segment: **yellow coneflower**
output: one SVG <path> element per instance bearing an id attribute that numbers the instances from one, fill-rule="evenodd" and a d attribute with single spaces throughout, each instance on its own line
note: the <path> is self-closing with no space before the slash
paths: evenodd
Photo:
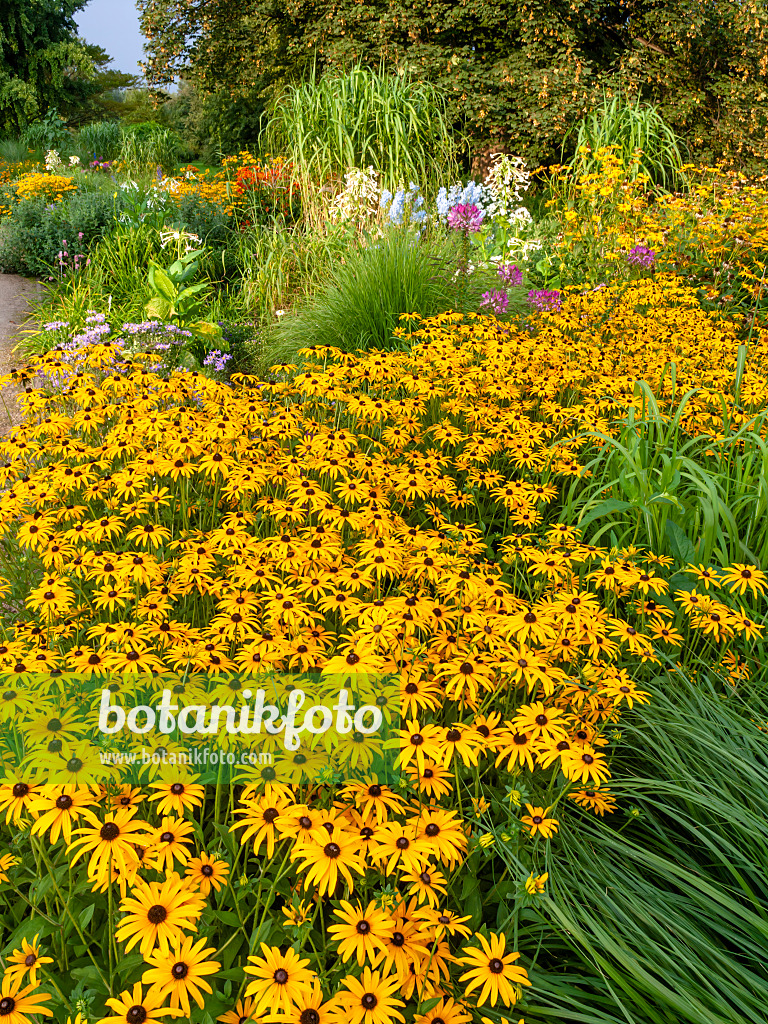
<path id="1" fill-rule="evenodd" d="M 22 979 L 28 974 L 28 982 L 30 986 L 34 987 L 39 983 L 38 972 L 43 965 L 53 963 L 53 958 L 42 956 L 38 945 L 39 933 L 34 936 L 30 944 L 26 939 L 22 939 L 22 948 L 11 952 L 6 958 L 5 976 L 11 980 Z"/>
<path id="2" fill-rule="evenodd" d="M 186 867 L 185 876 L 190 882 L 195 885 L 203 896 L 209 896 L 212 887 L 217 893 L 226 882 L 230 869 L 229 864 L 225 861 L 217 859 L 203 852 L 200 856 L 189 860 Z"/>
<path id="3" fill-rule="evenodd" d="M 515 961 L 519 959 L 520 953 L 505 953 L 506 939 L 504 935 L 494 935 L 492 932 L 487 940 L 481 933 L 475 936 L 482 948 L 467 947 L 460 962 L 472 968 L 460 976 L 460 982 L 469 982 L 463 991 L 468 995 L 479 988 L 480 992 L 477 998 L 477 1004 L 482 1005 L 489 1001 L 494 1007 L 499 999 L 508 1007 L 518 1002 L 521 985 L 530 985 L 526 970 L 515 965 Z"/>
<path id="4" fill-rule="evenodd" d="M 216 951 L 212 947 L 204 948 L 207 940 L 203 938 L 194 943 L 191 936 L 174 943 L 166 950 L 155 950 L 146 960 L 152 967 L 143 973 L 142 982 L 151 985 L 150 994 L 156 994 L 162 1002 L 170 994 L 170 1007 L 181 1008 L 186 1016 L 190 1016 L 190 996 L 201 1009 L 204 1004 L 202 992 L 212 993 L 212 989 L 205 976 L 217 973 L 222 965 L 218 962 L 207 958 Z"/>
<path id="5" fill-rule="evenodd" d="M 266 1009 L 279 1010 L 287 1014 L 301 996 L 312 990 L 315 979 L 314 973 L 305 967 L 311 961 L 299 957 L 293 949 L 288 949 L 285 954 L 281 954 L 278 948 L 261 943 L 262 956 L 248 956 L 248 965 L 244 969 L 246 974 L 254 976 L 255 980 L 249 983 L 245 991 L 245 996 L 253 996 L 257 1013 Z"/>
<path id="6" fill-rule="evenodd" d="M 119 922 L 115 933 L 119 942 L 126 942 L 126 952 L 139 944 L 139 952 L 145 957 L 157 946 L 166 950 L 172 941 L 181 939 L 185 929 L 193 930 L 205 904 L 204 898 L 173 871 L 163 882 L 147 882 L 142 879 L 137 880 L 129 896 L 121 900 L 120 908 L 127 916 Z"/>
<path id="7" fill-rule="evenodd" d="M 100 1019 L 96 1024 L 150 1024 L 160 1020 L 164 1017 L 180 1017 L 184 1015 L 181 1010 L 162 1006 L 165 997 L 160 997 L 156 991 L 152 991 L 142 994 L 142 982 L 136 982 L 132 989 L 123 991 L 119 997 L 111 997 L 106 1000 L 106 1005 L 114 1011 L 114 1015 Z"/>
<path id="8" fill-rule="evenodd" d="M 34 1015 L 40 1014 L 51 1017 L 52 1011 L 46 1007 L 45 1002 L 51 998 L 50 994 L 41 992 L 35 993 L 33 984 L 22 988 L 23 975 L 17 974 L 12 977 L 6 974 L 0 983 L 0 1024 L 31 1024 Z"/>
<path id="9" fill-rule="evenodd" d="M 68 846 L 67 853 L 71 857 L 70 864 L 74 865 L 84 854 L 89 853 L 88 878 L 100 881 L 109 873 L 111 866 L 130 879 L 140 864 L 134 845 L 144 845 L 151 841 L 151 835 L 145 822 L 132 820 L 135 813 L 133 807 L 105 814 L 104 822 L 97 822 L 74 831 L 80 837 Z"/>
<path id="10" fill-rule="evenodd" d="M 360 904 L 356 907 L 342 900 L 339 908 L 334 913 L 343 923 L 332 925 L 326 929 L 338 944 L 338 951 L 344 963 L 355 954 L 358 963 L 361 967 L 367 958 L 372 963 L 377 952 L 384 949 L 386 940 L 394 929 L 394 920 L 376 906 L 375 901 L 371 901 L 364 911 Z"/>

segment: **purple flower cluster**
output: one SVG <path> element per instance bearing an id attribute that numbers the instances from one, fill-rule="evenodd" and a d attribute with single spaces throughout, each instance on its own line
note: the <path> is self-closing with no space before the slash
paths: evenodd
<path id="1" fill-rule="evenodd" d="M 61 321 L 52 321 L 44 325 L 44 331 L 50 332 L 65 328 L 69 326 L 69 322 Z"/>
<path id="2" fill-rule="evenodd" d="M 228 361 L 233 357 L 228 353 L 223 353 L 218 350 L 211 350 L 205 358 L 202 365 L 213 368 L 215 372 L 223 372 Z"/>
<path id="3" fill-rule="evenodd" d="M 483 293 L 480 307 L 489 307 L 493 313 L 498 316 L 506 312 L 509 301 L 507 294 L 501 290 L 494 290 Z"/>
<path id="4" fill-rule="evenodd" d="M 518 287 L 522 284 L 523 278 L 522 272 L 515 264 L 501 264 L 498 269 L 498 276 L 507 286 Z"/>
<path id="5" fill-rule="evenodd" d="M 130 335 L 147 334 L 156 334 L 171 335 L 179 338 L 192 336 L 190 331 L 184 330 L 173 324 L 168 324 L 164 325 L 158 321 L 147 321 L 139 323 L 124 323 L 121 328 L 122 332 Z"/>
<path id="6" fill-rule="evenodd" d="M 540 311 L 556 311 L 560 309 L 562 304 L 562 297 L 560 291 L 556 290 L 532 290 L 528 292 L 528 302 L 535 308 Z"/>
<path id="7" fill-rule="evenodd" d="M 101 343 L 103 338 L 111 333 L 111 326 L 106 323 L 97 323 L 81 334 L 73 335 L 71 342 L 76 348 L 91 345 L 95 345 Z"/>
<path id="8" fill-rule="evenodd" d="M 94 170 L 98 170 L 107 172 L 110 171 L 112 165 L 112 161 L 99 161 L 95 159 L 88 165 Z"/>
<path id="9" fill-rule="evenodd" d="M 632 266 L 647 269 L 652 269 L 655 265 L 655 251 L 641 245 L 635 245 L 627 254 L 627 262 Z"/>
<path id="10" fill-rule="evenodd" d="M 479 231 L 482 225 L 484 214 L 475 204 L 457 204 L 448 212 L 447 219 L 448 226 L 452 229 L 465 232 L 467 234 Z"/>

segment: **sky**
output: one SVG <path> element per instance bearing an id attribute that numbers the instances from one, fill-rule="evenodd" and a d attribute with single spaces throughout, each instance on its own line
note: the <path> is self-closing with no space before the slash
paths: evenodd
<path id="1" fill-rule="evenodd" d="M 113 59 L 111 65 L 112 69 L 128 73 L 142 75 L 136 63 L 143 58 L 143 46 L 144 38 L 139 27 L 139 14 L 134 0 L 90 0 L 87 6 L 75 16 L 80 37 L 87 42 L 101 46 Z"/>

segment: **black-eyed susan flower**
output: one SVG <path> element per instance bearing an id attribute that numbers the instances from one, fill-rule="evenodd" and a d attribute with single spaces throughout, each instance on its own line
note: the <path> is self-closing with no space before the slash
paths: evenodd
<path id="1" fill-rule="evenodd" d="M 35 814 L 32 809 L 34 803 L 40 796 L 40 785 L 14 778 L 9 778 L 0 785 L 0 812 L 5 811 L 5 824 L 12 822 L 17 825 L 27 812 Z"/>
<path id="2" fill-rule="evenodd" d="M 98 802 L 98 795 L 91 787 L 62 784 L 64 785 L 42 785 L 39 797 L 34 800 L 32 806 L 37 819 L 31 829 L 33 835 L 42 835 L 49 831 L 49 843 L 54 844 L 61 834 L 67 844 L 71 843 L 73 824 L 83 817 L 92 822 L 98 820 L 89 808 Z"/>
<path id="3" fill-rule="evenodd" d="M 246 1024 L 249 1022 L 257 1020 L 256 1005 L 256 1001 L 252 998 L 247 998 L 238 1000 L 232 1009 L 217 1017 L 218 1024 Z"/>
<path id="4" fill-rule="evenodd" d="M 167 949 L 170 943 L 181 939 L 185 930 L 193 930 L 205 904 L 204 898 L 173 871 L 163 882 L 149 882 L 138 878 L 129 895 L 120 901 L 120 910 L 127 915 L 119 922 L 115 933 L 118 941 L 126 943 L 126 952 L 138 944 L 140 953 L 145 957 L 157 946 L 162 949 Z"/>
<path id="5" fill-rule="evenodd" d="M 444 996 L 438 1000 L 437 1004 L 425 1013 L 414 1015 L 414 1024 L 469 1024 L 473 1018 L 462 1003 L 451 998 Z"/>
<path id="6" fill-rule="evenodd" d="M 66 848 L 72 866 L 84 855 L 89 853 L 88 878 L 100 881 L 106 877 L 112 866 L 129 879 L 135 874 L 139 861 L 135 846 L 151 844 L 152 836 L 145 821 L 133 820 L 135 811 L 132 807 L 106 813 L 103 823 L 98 820 L 77 830 L 73 833 L 79 837 Z"/>
<path id="7" fill-rule="evenodd" d="M 150 840 L 147 844 L 155 861 L 161 869 L 170 872 L 174 870 L 176 860 L 183 866 L 187 863 L 190 857 L 189 844 L 194 833 L 194 825 L 190 822 L 177 819 L 171 816 L 164 816 L 159 826 L 152 831 Z"/>
<path id="8" fill-rule="evenodd" d="M 160 815 L 174 814 L 182 818 L 187 811 L 202 806 L 205 790 L 203 786 L 194 782 L 178 779 L 171 781 L 165 781 L 150 783 L 150 788 L 157 791 L 149 797 L 150 801 L 158 801 L 157 808 Z"/>
<path id="9" fill-rule="evenodd" d="M 30 986 L 35 987 L 39 981 L 38 973 L 43 966 L 54 962 L 53 958 L 42 955 L 38 942 L 39 936 L 38 932 L 30 942 L 22 938 L 22 949 L 14 950 L 6 956 L 5 976 L 11 980 L 24 980 L 25 976 Z"/>
<path id="10" fill-rule="evenodd" d="M 23 974 L 17 974 L 13 976 L 6 974 L 0 983 L 0 1024 L 30 1024 L 36 1015 L 40 1014 L 51 1017 L 52 1012 L 45 1004 L 51 997 L 50 993 L 34 992 L 35 985 L 28 985 L 22 988 Z"/>
<path id="11" fill-rule="evenodd" d="M 203 852 L 199 857 L 191 858 L 186 865 L 185 876 L 200 892 L 204 896 L 208 896 L 212 888 L 217 892 L 226 884 L 230 868 L 226 861 L 218 859 Z"/>
<path id="12" fill-rule="evenodd" d="M 170 1007 L 182 1009 L 186 1017 L 190 1017 L 190 997 L 201 1009 L 204 1004 L 203 993 L 212 993 L 212 988 L 205 978 L 220 971 L 221 964 L 209 958 L 215 951 L 212 947 L 204 948 L 208 939 L 202 938 L 196 941 L 188 936 L 171 944 L 167 950 L 156 950 L 146 958 L 151 968 L 143 972 L 142 983 L 151 985 L 150 994 L 154 993 L 163 1001 L 170 995 Z"/>
<path id="13" fill-rule="evenodd" d="M 399 986 L 398 978 L 380 976 L 379 971 L 372 971 L 369 967 L 365 967 L 360 978 L 348 977 L 341 980 L 347 991 L 341 991 L 334 1000 L 333 1019 L 337 1024 L 390 1024 L 394 1021 L 404 1022 L 405 1018 L 397 1008 L 404 1006 L 402 1000 L 395 998 L 394 993 Z"/>
<path id="14" fill-rule="evenodd" d="M 722 585 L 726 586 L 731 593 L 737 593 L 743 596 L 748 589 L 753 596 L 763 595 L 768 587 L 768 575 L 753 565 L 735 563 L 723 571 L 720 578 Z"/>
<path id="15" fill-rule="evenodd" d="M 119 997 L 111 997 L 106 1000 L 106 1005 L 112 1010 L 114 1015 L 100 1019 L 96 1024 L 151 1024 L 166 1017 L 178 1018 L 183 1015 L 182 1010 L 161 1006 L 165 999 L 156 992 L 151 990 L 143 995 L 142 982 L 136 982 L 130 990 L 123 991 Z"/>
<path id="16" fill-rule="evenodd" d="M 505 953 L 506 939 L 504 935 L 495 935 L 491 932 L 487 940 L 481 933 L 474 936 L 480 943 L 480 948 L 466 947 L 460 962 L 470 967 L 460 978 L 460 982 L 468 982 L 463 991 L 468 995 L 480 988 L 477 998 L 478 1005 L 483 1005 L 488 1002 L 493 1006 L 500 1000 L 508 1007 L 518 1002 L 521 985 L 531 985 L 525 969 L 516 965 L 515 961 L 519 959 L 520 953 Z"/>
<path id="17" fill-rule="evenodd" d="M 345 901 L 341 901 L 340 908 L 334 911 L 334 915 L 343 923 L 330 926 L 326 929 L 338 944 L 338 951 L 344 963 L 354 955 L 361 967 L 367 958 L 371 964 L 377 952 L 384 950 L 386 941 L 394 929 L 394 921 L 371 900 L 364 910 L 359 904 L 355 906 Z"/>
<path id="18" fill-rule="evenodd" d="M 547 809 L 529 804 L 525 804 L 528 814 L 521 817 L 521 823 L 528 826 L 530 836 L 541 834 L 544 839 L 548 839 L 558 831 L 559 822 L 556 819 L 547 817 L 549 809 Z"/>
<path id="19" fill-rule="evenodd" d="M 362 864 L 360 840 L 358 836 L 340 829 L 334 829 L 333 835 L 324 840 L 318 841 L 311 837 L 303 844 L 294 848 L 291 852 L 291 860 L 302 860 L 297 869 L 306 871 L 305 886 L 316 886 L 320 894 L 333 894 L 340 880 L 344 881 L 351 891 L 354 884 L 351 872 L 362 874 L 364 869 Z"/>
<path id="20" fill-rule="evenodd" d="M 311 961 L 307 958 L 300 958 L 296 952 L 290 948 L 283 955 L 278 948 L 261 943 L 262 956 L 248 956 L 248 965 L 244 967 L 245 973 L 255 979 L 247 984 L 245 996 L 253 996 L 257 1014 L 266 1009 L 279 1010 L 287 1014 L 302 995 L 312 991 L 315 978 L 314 973 L 306 967 Z"/>
<path id="21" fill-rule="evenodd" d="M 586 783 L 591 782 L 598 784 L 610 777 L 610 772 L 605 755 L 597 752 L 589 743 L 564 751 L 561 759 L 562 769 L 569 781 Z"/>

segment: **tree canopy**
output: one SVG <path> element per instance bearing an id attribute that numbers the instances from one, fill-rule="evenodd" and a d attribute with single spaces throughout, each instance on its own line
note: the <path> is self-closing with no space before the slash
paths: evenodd
<path id="1" fill-rule="evenodd" d="M 557 159 L 566 130 L 608 90 L 622 89 L 632 97 L 659 104 L 665 117 L 704 158 L 724 156 L 742 160 L 768 157 L 766 104 L 768 92 L 768 6 L 765 0 L 407 0 L 138 0 L 147 44 L 146 72 L 150 83 L 162 84 L 181 74 L 207 92 L 227 92 L 231 97 L 278 94 L 281 84 L 299 78 L 313 61 L 321 71 L 361 61 L 377 66 L 382 59 L 395 70 L 406 67 L 445 90 L 456 122 L 476 143 L 504 144 L 534 160 Z"/>
<path id="2" fill-rule="evenodd" d="M 95 76 L 94 53 L 78 38 L 74 14 L 85 6 L 88 0 L 4 0 L 0 6 L 0 131 L 17 131 L 53 107 L 64 113 L 77 106 L 88 93 L 87 83 Z"/>

